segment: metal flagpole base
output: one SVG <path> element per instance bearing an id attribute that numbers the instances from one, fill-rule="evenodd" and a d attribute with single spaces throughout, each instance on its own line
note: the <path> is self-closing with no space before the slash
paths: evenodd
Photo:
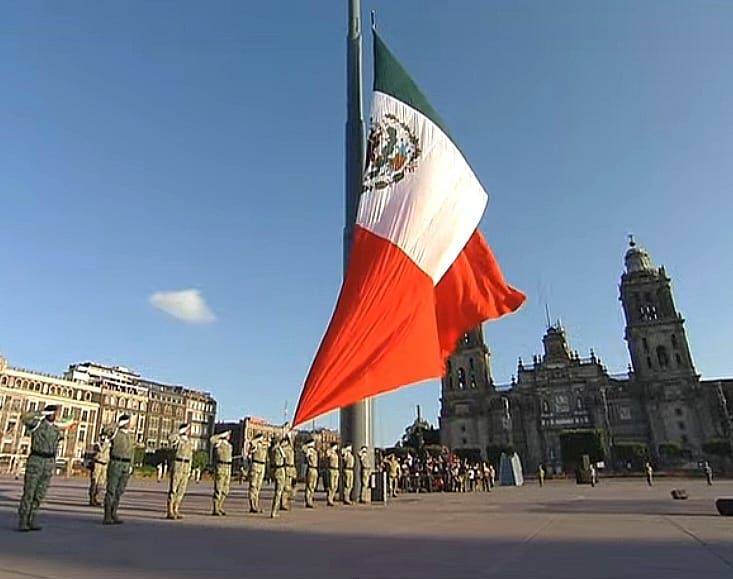
<path id="1" fill-rule="evenodd" d="M 363 445 L 369 448 L 370 465 L 373 473 L 374 469 L 373 417 L 373 399 L 370 398 L 340 410 L 340 427 L 341 445 L 352 444 L 355 455 Z M 361 497 L 361 473 L 360 468 L 354 479 L 354 497 Z M 372 493 L 367 493 L 368 500 Z"/>

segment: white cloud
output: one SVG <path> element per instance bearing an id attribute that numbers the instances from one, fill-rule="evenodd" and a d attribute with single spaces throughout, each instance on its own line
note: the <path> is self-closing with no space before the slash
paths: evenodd
<path id="1" fill-rule="evenodd" d="M 156 292 L 150 296 L 149 301 L 152 306 L 168 314 L 177 319 L 187 323 L 198 324 L 210 323 L 215 321 L 216 317 L 207 304 L 200 291 L 195 289 L 185 289 L 176 291 Z"/>

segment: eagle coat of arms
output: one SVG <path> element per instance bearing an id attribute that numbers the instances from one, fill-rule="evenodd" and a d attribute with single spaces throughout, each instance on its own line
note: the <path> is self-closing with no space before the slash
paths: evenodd
<path id="1" fill-rule="evenodd" d="M 389 113 L 381 117 L 378 122 L 372 121 L 368 139 L 366 159 L 366 168 L 363 182 L 362 193 L 374 190 L 380 190 L 400 181 L 409 173 L 416 169 L 421 152 L 419 140 L 409 126 L 395 115 Z"/>

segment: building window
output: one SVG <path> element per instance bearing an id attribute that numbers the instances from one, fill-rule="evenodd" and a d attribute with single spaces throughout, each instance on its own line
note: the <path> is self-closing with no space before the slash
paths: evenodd
<path id="1" fill-rule="evenodd" d="M 578 397 L 576 400 L 576 410 L 582 410 L 584 409 L 584 405 L 583 401 L 581 397 Z"/>
<path id="2" fill-rule="evenodd" d="M 462 443 L 464 446 L 467 445 L 467 440 L 466 438 L 462 438 Z"/>
<path id="3" fill-rule="evenodd" d="M 685 423 L 681 421 L 677 423 L 680 430 L 684 431 L 686 428 Z"/>
<path id="4" fill-rule="evenodd" d="M 472 370 L 476 369 L 474 367 L 474 362 L 473 358 L 469 358 L 469 362 L 470 368 Z"/>
<path id="5" fill-rule="evenodd" d="M 650 370 L 652 368 L 652 364 L 651 357 L 647 356 L 646 358 L 647 366 Z"/>
<path id="6" fill-rule="evenodd" d="M 671 339 L 672 346 L 675 351 L 678 347 L 678 344 L 677 339 L 675 334 L 672 334 Z"/>
<path id="7" fill-rule="evenodd" d="M 657 348 L 656 352 L 658 361 L 660 368 L 666 368 L 669 364 L 669 360 L 667 352 L 665 347 L 660 345 Z"/>
<path id="8" fill-rule="evenodd" d="M 461 425 L 461 432 L 466 432 L 466 427 L 465 425 Z"/>
<path id="9" fill-rule="evenodd" d="M 675 353 L 675 358 L 677 366 L 677 367 L 681 367 L 684 366 L 682 359 L 679 353 Z"/>
<path id="10" fill-rule="evenodd" d="M 683 412 L 681 408 L 675 408 L 675 414 L 678 416 L 682 416 Z"/>
<path id="11" fill-rule="evenodd" d="M 683 444 L 687 444 L 689 439 L 688 438 L 686 435 L 682 435 L 681 438 L 681 440 Z"/>
<path id="12" fill-rule="evenodd" d="M 631 419 L 631 411 L 630 407 L 626 406 L 619 406 L 618 411 L 619 419 L 623 421 L 630 421 Z"/>
<path id="13" fill-rule="evenodd" d="M 459 368 L 458 377 L 459 389 L 464 389 L 466 385 L 466 382 L 465 371 L 463 368 Z"/>
<path id="14" fill-rule="evenodd" d="M 550 413 L 550 408 L 549 404 L 547 400 L 542 400 L 542 412 L 548 414 Z"/>
<path id="15" fill-rule="evenodd" d="M 642 338 L 643 347 L 645 352 L 648 352 L 649 350 L 647 338 Z"/>
<path id="16" fill-rule="evenodd" d="M 450 375 L 448 378 L 448 387 L 451 391 L 454 388 L 453 379 L 452 375 L 451 377 Z"/>

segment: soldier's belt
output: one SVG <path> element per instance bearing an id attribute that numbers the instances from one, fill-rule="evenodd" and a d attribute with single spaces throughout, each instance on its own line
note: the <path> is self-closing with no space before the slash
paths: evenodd
<path id="1" fill-rule="evenodd" d="M 217 465 L 232 465 L 232 461 L 227 462 L 225 461 L 217 461 Z"/>
<path id="2" fill-rule="evenodd" d="M 52 459 L 56 457 L 55 453 L 47 453 L 39 451 L 31 451 L 31 456 L 36 456 L 41 458 Z"/>
<path id="3" fill-rule="evenodd" d="M 317 471 L 319 470 L 318 467 L 308 465 L 307 468 L 307 469 L 311 470 L 315 470 Z"/>
<path id="4" fill-rule="evenodd" d="M 339 472 L 339 468 L 337 467 L 328 467 L 328 470 L 335 471 Z"/>
<path id="5" fill-rule="evenodd" d="M 104 462 L 96 460 L 94 462 L 97 464 L 103 465 L 107 465 L 109 463 L 105 462 Z"/>
<path id="6" fill-rule="evenodd" d="M 178 462 L 188 463 L 191 462 L 191 459 L 180 457 L 182 458 L 175 458 L 175 461 Z"/>
<path id="7" fill-rule="evenodd" d="M 286 468 L 286 466 L 284 465 L 275 465 L 274 468 L 274 470 L 277 470 Z"/>
<path id="8" fill-rule="evenodd" d="M 293 468 L 296 466 L 292 463 L 289 463 L 285 465 L 288 467 Z"/>
<path id="9" fill-rule="evenodd" d="M 352 467 L 344 467 L 344 469 L 342 470 L 348 471 L 352 471 L 355 469 Z"/>
<path id="10" fill-rule="evenodd" d="M 131 459 L 130 458 L 126 458 L 114 456 L 111 456 L 111 460 L 124 463 L 130 463 L 131 461 Z"/>
<path id="11" fill-rule="evenodd" d="M 267 463 L 264 461 L 255 460 L 251 461 L 255 464 L 259 464 L 264 465 Z"/>

